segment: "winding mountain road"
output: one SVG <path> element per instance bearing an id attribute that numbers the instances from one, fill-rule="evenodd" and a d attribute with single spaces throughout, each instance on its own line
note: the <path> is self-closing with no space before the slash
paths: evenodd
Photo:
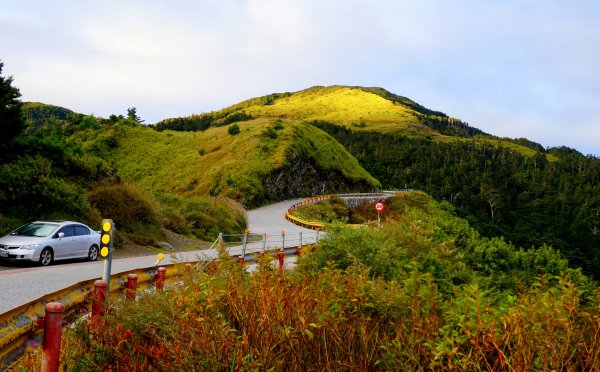
<path id="1" fill-rule="evenodd" d="M 85 280 L 101 278 L 104 264 L 103 259 L 95 262 L 85 262 L 61 263 L 46 267 L 27 267 L 23 268 L 1 267 L 0 276 L 0 314 L 41 297 Z M 291 235 L 301 232 L 314 232 L 296 225 L 286 220 L 285 215 L 289 207 L 303 199 L 294 199 L 259 208 L 248 212 L 249 231 L 274 235 L 280 234 L 282 230 Z M 156 255 L 149 256 L 113 259 L 111 272 L 114 274 L 135 269 L 154 266 L 156 262 Z M 184 252 L 176 254 L 178 261 L 195 261 L 207 253 L 206 250 Z M 167 264 L 174 262 L 169 255 L 165 255 L 165 259 L 160 263 Z M 252 244 L 258 246 L 257 242 Z"/>

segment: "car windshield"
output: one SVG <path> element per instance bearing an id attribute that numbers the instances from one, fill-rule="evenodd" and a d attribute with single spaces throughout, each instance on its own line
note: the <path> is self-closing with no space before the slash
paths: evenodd
<path id="1" fill-rule="evenodd" d="M 18 236 L 41 237 L 45 237 L 49 235 L 55 230 L 58 225 L 57 224 L 43 223 L 30 223 L 19 228 L 11 233 L 10 235 Z"/>

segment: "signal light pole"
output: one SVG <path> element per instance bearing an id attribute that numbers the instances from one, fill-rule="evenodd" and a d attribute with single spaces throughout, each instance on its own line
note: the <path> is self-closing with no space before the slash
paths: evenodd
<path id="1" fill-rule="evenodd" d="M 103 277 L 102 278 L 108 285 L 107 290 L 107 294 L 110 293 L 110 282 L 112 259 L 113 248 L 114 232 L 115 229 L 113 221 L 110 219 L 103 219 L 101 224 L 100 253 L 101 256 L 106 258 L 104 265 Z"/>

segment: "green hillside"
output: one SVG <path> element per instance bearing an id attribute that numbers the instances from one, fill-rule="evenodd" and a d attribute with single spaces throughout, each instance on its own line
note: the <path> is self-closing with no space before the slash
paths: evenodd
<path id="1" fill-rule="evenodd" d="M 348 152 L 331 137 L 315 127 L 302 125 L 294 121 L 269 119 L 265 118 L 239 122 L 240 134 L 230 135 L 228 126 L 212 127 L 202 132 L 177 132 L 173 131 L 157 132 L 141 126 L 120 128 L 118 145 L 109 155 L 122 178 L 138 182 L 149 190 L 160 190 L 185 195 L 218 195 L 233 198 L 248 206 L 256 206 L 266 201 L 315 194 L 323 191 L 366 190 L 380 187 L 379 182 L 369 175 Z M 302 177 L 307 175 L 313 175 L 310 179 Z"/>
<path id="2" fill-rule="evenodd" d="M 277 93 L 249 99 L 218 111 L 184 117 L 166 119 L 151 126 L 142 125 L 131 107 L 126 115 L 112 115 L 107 119 L 74 113 L 67 109 L 38 103 L 26 103 L 22 110 L 24 118 L 16 115 L 13 130 L 22 134 L 8 141 L 8 149 L 0 164 L 0 227 L 7 228 L 23 220 L 44 217 L 92 220 L 112 209 L 103 205 L 107 195 L 118 193 L 123 198 L 138 198 L 144 210 L 155 211 L 151 224 L 143 228 L 131 226 L 131 236 L 143 236 L 145 231 L 156 231 L 157 225 L 183 233 L 208 237 L 219 231 L 238 231 L 244 228 L 242 206 L 248 208 L 294 197 L 336 192 L 408 187 L 424 190 L 437 199 L 449 201 L 456 209 L 454 213 L 465 218 L 484 236 L 501 236 L 522 247 L 547 244 L 561 250 L 573 265 L 596 277 L 600 277 L 600 177 L 600 160 L 565 147 L 549 149 L 526 139 L 499 138 L 482 132 L 457 119 L 380 88 L 336 86 L 316 87 L 293 93 Z M 126 221 L 135 211 L 121 217 Z"/>
<path id="3" fill-rule="evenodd" d="M 505 138 L 501 139 L 487 134 L 441 112 L 428 109 L 409 99 L 389 92 L 381 88 L 374 88 L 340 86 L 316 87 L 292 93 L 277 93 L 250 99 L 217 111 L 188 117 L 170 118 L 157 123 L 155 127 L 159 130 L 169 129 L 183 131 L 191 131 L 204 130 L 211 126 L 218 126 L 230 123 L 239 118 L 281 118 L 306 122 L 326 122 L 350 128 L 355 131 L 372 131 L 395 134 L 415 138 L 428 138 L 440 142 L 473 141 L 477 144 L 483 142 L 497 146 L 509 147 L 516 151 L 531 157 L 536 152 L 517 141 Z"/>

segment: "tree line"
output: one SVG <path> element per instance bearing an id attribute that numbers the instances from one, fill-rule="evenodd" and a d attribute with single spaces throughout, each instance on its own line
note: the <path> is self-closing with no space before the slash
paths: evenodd
<path id="1" fill-rule="evenodd" d="M 546 153 L 538 152 L 533 156 L 526 156 L 505 147 L 466 141 L 438 142 L 422 138 L 410 138 L 397 135 L 353 130 L 323 122 L 311 123 L 332 135 L 354 155 L 363 167 L 381 182 L 384 188 L 408 187 L 423 190 L 439 200 L 445 200 L 453 205 L 457 214 L 465 218 L 485 236 L 502 236 L 514 244 L 525 248 L 547 244 L 561 251 L 572 265 L 583 268 L 584 272 L 596 278 L 600 277 L 600 159 L 594 156 L 585 156 L 573 149 L 562 147 L 548 149 Z M 548 154 L 555 156 L 557 160 L 549 160 Z"/>

